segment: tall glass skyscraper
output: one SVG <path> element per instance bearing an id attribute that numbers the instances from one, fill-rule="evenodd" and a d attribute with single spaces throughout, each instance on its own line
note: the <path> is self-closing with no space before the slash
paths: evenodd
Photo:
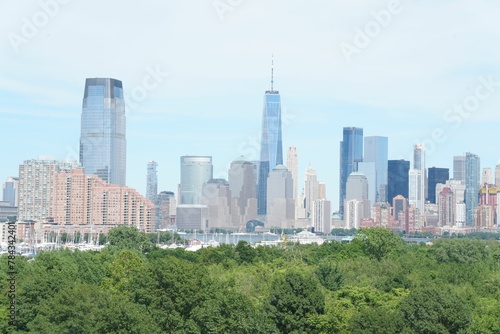
<path id="1" fill-rule="evenodd" d="M 409 178 L 410 162 L 403 160 L 388 160 L 388 202 L 393 204 L 393 200 L 398 194 L 408 199 L 409 195 Z"/>
<path id="2" fill-rule="evenodd" d="M 126 182 L 126 124 L 122 82 L 116 79 L 104 78 L 86 78 L 81 119 L 80 162 L 87 174 L 95 174 L 108 183 L 124 186 Z"/>
<path id="3" fill-rule="evenodd" d="M 282 140 L 281 117 L 281 104 L 279 92 L 273 89 L 273 78 L 271 81 L 271 90 L 265 91 L 262 121 L 262 127 L 261 144 L 258 187 L 258 215 L 265 215 L 267 212 L 267 180 L 269 173 L 275 166 L 283 164 Z"/>
<path id="4" fill-rule="evenodd" d="M 343 127 L 343 141 L 340 142 L 340 166 L 339 189 L 339 210 L 342 215 L 344 211 L 344 202 L 346 198 L 346 189 L 347 179 L 350 174 L 358 171 L 358 163 L 363 161 L 363 129 L 354 127 Z"/>
<path id="5" fill-rule="evenodd" d="M 474 210 L 478 203 L 478 197 L 480 181 L 480 159 L 477 155 L 467 152 L 465 158 L 465 179 L 466 189 L 465 193 L 466 211 L 466 226 L 474 226 Z"/>
<path id="6" fill-rule="evenodd" d="M 381 136 L 370 136 L 364 138 L 364 153 L 363 162 L 369 163 L 371 162 L 375 163 L 375 168 L 376 182 L 375 186 L 376 198 L 376 202 L 387 202 L 387 194 L 388 150 L 388 138 Z M 368 186 L 372 188 L 372 185 Z M 370 204 L 375 204 L 375 202 Z"/>

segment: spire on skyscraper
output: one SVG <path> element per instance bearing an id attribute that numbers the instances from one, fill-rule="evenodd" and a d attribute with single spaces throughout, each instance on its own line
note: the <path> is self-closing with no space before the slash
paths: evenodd
<path id="1" fill-rule="evenodd" d="M 274 79 L 273 81 L 274 77 L 274 57 L 272 54 L 271 75 L 271 91 L 274 91 L 273 87 Z"/>

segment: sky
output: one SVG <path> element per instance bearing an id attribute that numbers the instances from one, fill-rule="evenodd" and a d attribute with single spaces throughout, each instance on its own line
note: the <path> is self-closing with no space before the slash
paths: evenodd
<path id="1" fill-rule="evenodd" d="M 424 143 L 427 151 L 426 166 L 452 168 L 453 156 L 471 152 L 481 156 L 481 167 L 494 168 L 500 161 L 500 150 L 497 146 L 500 116 L 500 3 L 496 0 L 273 0 L 205 0 L 85 1 L 63 0 L 17 1 L 0 0 L 0 140 L 3 144 L 0 156 L 0 181 L 18 174 L 18 166 L 24 161 L 42 156 L 78 160 L 80 121 L 85 79 L 91 77 L 111 77 L 122 81 L 127 102 L 127 185 L 145 194 L 147 161 L 154 160 L 158 163 L 159 190 L 177 191 L 180 175 L 180 155 L 212 155 L 215 177 L 226 178 L 230 162 L 242 155 L 251 160 L 258 160 L 264 92 L 270 89 L 271 56 L 274 57 L 274 88 L 281 93 L 283 126 L 283 150 L 296 145 L 299 159 L 299 194 L 302 188 L 306 169 L 310 163 L 327 187 L 327 196 L 338 208 L 339 144 L 344 126 L 363 127 L 365 136 L 387 136 L 389 140 L 389 159 L 412 159 L 413 144 Z"/>

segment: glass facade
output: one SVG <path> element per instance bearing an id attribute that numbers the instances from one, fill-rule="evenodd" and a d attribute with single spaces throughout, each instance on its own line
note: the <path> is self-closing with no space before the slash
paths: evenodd
<path id="1" fill-rule="evenodd" d="M 202 202 L 203 187 L 209 180 L 213 178 L 212 156 L 183 156 L 180 158 L 181 168 L 180 199 L 179 198 L 180 204 L 206 204 Z"/>
<path id="2" fill-rule="evenodd" d="M 480 180 L 480 161 L 479 156 L 471 153 L 466 153 L 465 160 L 465 181 L 466 189 L 465 193 L 466 213 L 466 226 L 474 226 L 474 210 L 478 203 L 478 199 Z"/>
<path id="3" fill-rule="evenodd" d="M 358 163 L 363 161 L 363 129 L 354 127 L 343 127 L 343 141 L 340 142 L 340 166 L 339 189 L 339 208 L 340 214 L 343 214 L 344 208 L 344 203 L 346 196 L 346 189 L 347 179 L 350 174 L 358 171 Z"/>
<path id="4" fill-rule="evenodd" d="M 124 186 L 126 182 L 126 130 L 125 107 L 122 84 L 119 80 L 107 78 L 91 78 L 86 80 L 81 120 L 80 157 L 80 162 L 87 174 L 95 174 L 108 183 Z"/>
<path id="5" fill-rule="evenodd" d="M 438 183 L 445 184 L 447 180 L 449 180 L 449 168 L 442 168 L 432 167 L 428 169 L 428 199 L 431 204 L 436 204 L 436 186 Z"/>
<path id="6" fill-rule="evenodd" d="M 403 160 L 388 160 L 388 202 L 392 203 L 395 196 L 400 195 L 408 199 L 409 195 L 409 176 L 410 162 Z"/>
<path id="7" fill-rule="evenodd" d="M 376 179 L 375 184 L 376 198 L 376 202 L 388 202 L 387 196 L 388 160 L 388 137 L 379 136 L 364 137 L 364 153 L 363 162 L 371 162 L 375 163 L 375 167 Z"/>
<path id="8" fill-rule="evenodd" d="M 275 166 L 283 164 L 282 140 L 281 117 L 281 105 L 279 91 L 270 90 L 265 93 L 263 114 L 262 123 L 261 148 L 258 178 L 258 215 L 265 215 L 267 211 L 267 178 L 270 172 Z"/>

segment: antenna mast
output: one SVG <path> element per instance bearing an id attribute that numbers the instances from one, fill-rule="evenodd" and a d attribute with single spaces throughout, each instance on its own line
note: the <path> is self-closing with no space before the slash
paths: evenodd
<path id="1" fill-rule="evenodd" d="M 274 61 L 273 57 L 274 57 L 272 54 L 272 59 L 271 74 L 271 91 L 274 91 L 273 86 L 274 81 L 273 78 L 274 65 Z"/>

